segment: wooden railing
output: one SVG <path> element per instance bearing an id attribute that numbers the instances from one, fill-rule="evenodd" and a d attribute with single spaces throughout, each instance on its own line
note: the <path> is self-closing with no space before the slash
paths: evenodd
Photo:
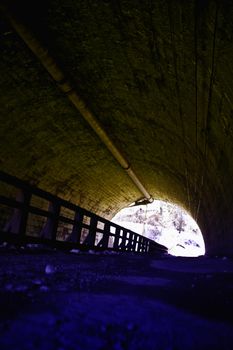
<path id="1" fill-rule="evenodd" d="M 147 238 L 107 220 L 87 210 L 40 189 L 4 172 L 0 172 L 0 241 L 12 242 L 20 244 L 27 243 L 44 243 L 65 248 L 77 248 L 83 250 L 109 250 L 145 253 L 157 251 L 165 252 L 166 248 Z"/>

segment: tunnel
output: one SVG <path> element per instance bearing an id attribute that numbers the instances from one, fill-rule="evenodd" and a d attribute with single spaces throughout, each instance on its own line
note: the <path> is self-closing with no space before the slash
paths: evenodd
<path id="1" fill-rule="evenodd" d="M 203 234 L 207 255 L 232 255 L 233 247 L 232 225 L 233 175 L 232 151 L 233 147 L 233 72 L 232 68 L 233 52 L 233 3 L 227 0 L 217 1 L 200 0 L 184 1 L 167 0 L 149 1 L 117 0 L 91 1 L 10 1 L 1 1 L 1 80 L 0 167 L 2 171 L 17 177 L 85 208 L 107 219 L 111 219 L 119 210 L 133 202 L 159 199 L 175 203 L 186 209 L 197 222 Z"/>

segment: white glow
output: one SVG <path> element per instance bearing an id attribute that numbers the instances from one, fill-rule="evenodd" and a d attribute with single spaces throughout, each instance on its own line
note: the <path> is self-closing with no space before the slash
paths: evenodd
<path id="1" fill-rule="evenodd" d="M 205 254 L 205 250 L 204 241 L 200 230 L 198 226 L 191 216 L 179 206 L 166 202 L 157 200 L 152 203 L 147 205 L 136 206 L 125 208 L 116 214 L 112 221 L 122 226 L 156 241 L 157 242 L 167 247 L 169 254 L 177 256 L 199 256 Z"/>

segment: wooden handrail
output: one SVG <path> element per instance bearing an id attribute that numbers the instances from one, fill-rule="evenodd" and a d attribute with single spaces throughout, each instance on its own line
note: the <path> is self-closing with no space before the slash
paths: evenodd
<path id="1" fill-rule="evenodd" d="M 0 172 L 0 183 L 6 184 L 12 186 L 17 194 L 16 198 L 0 194 L 0 204 L 9 214 L 7 219 L 0 229 L 0 240 L 9 241 L 15 240 L 19 243 L 34 241 L 42 243 L 49 243 L 55 246 L 74 247 L 80 249 L 104 250 L 108 249 L 118 251 L 124 251 L 142 253 L 146 253 L 154 251 L 166 251 L 165 247 L 149 239 L 134 232 L 109 221 L 79 206 L 69 202 L 15 177 L 4 172 Z M 31 202 L 33 196 L 41 200 L 46 200 L 48 207 L 46 208 L 36 207 L 35 198 L 32 206 Z M 31 222 L 31 217 L 43 223 L 39 231 L 33 231 L 33 224 L 35 227 L 35 223 Z M 62 212 L 64 208 L 69 210 L 73 217 L 71 218 Z M 27 228 L 32 225 L 32 232 Z M 0 222 L 4 222 L 3 217 Z M 97 226 L 101 224 L 101 229 Z"/>

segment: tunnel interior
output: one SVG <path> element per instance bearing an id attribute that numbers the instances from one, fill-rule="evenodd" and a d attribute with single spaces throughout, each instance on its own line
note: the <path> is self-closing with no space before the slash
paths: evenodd
<path id="1" fill-rule="evenodd" d="M 18 1 L 10 0 L 1 5 L 0 33 L 1 37 L 0 87 L 1 91 L 0 166 L 3 171 L 27 181 L 109 219 L 123 207 L 144 197 L 129 176 L 129 170 L 133 169 L 151 197 L 176 203 L 189 211 L 198 224 L 203 234 L 207 254 L 232 255 L 233 245 L 232 227 L 233 223 L 232 209 L 233 193 L 232 179 L 233 173 L 232 149 L 233 145 L 233 109 L 232 105 L 233 85 L 232 61 L 233 57 L 233 4 L 228 0 L 218 1 L 135 1 L 65 1 Z M 56 82 L 17 30 L 21 22 L 28 31 L 52 56 L 81 99 L 130 166 L 123 168 L 115 159 L 90 125 L 83 117 L 83 105 L 78 110 L 70 101 L 69 91 L 65 93 L 58 88 L 63 82 Z"/>

